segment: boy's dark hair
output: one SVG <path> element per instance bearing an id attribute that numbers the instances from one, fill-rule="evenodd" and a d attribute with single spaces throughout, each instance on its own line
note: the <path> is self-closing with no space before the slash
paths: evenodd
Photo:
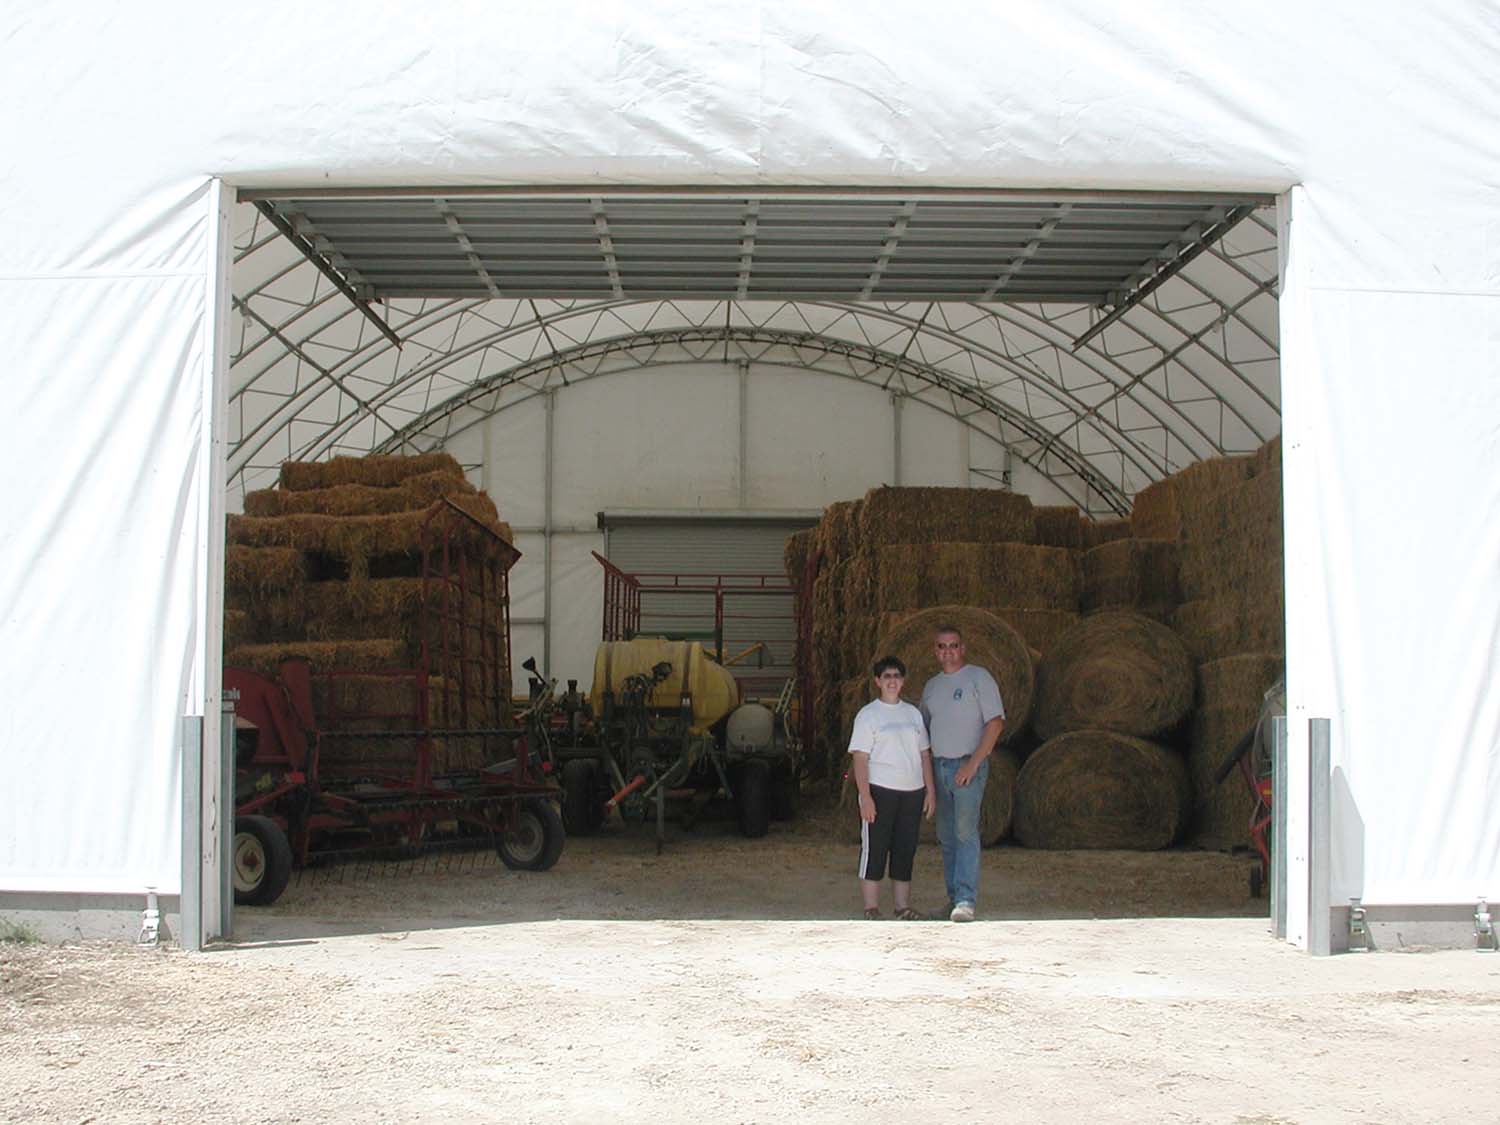
<path id="1" fill-rule="evenodd" d="M 883 673 L 889 670 L 894 670 L 904 677 L 907 675 L 907 669 L 904 663 L 898 658 L 892 655 L 887 655 L 876 661 L 873 667 L 873 676 L 878 679 Z"/>

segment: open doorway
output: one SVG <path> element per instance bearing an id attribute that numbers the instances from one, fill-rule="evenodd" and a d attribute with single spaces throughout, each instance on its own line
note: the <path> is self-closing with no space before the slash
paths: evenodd
<path id="1" fill-rule="evenodd" d="M 497 505 L 521 557 L 510 574 L 508 640 L 552 677 L 590 682 L 604 602 L 594 551 L 610 556 L 602 520 L 696 519 L 711 544 L 716 520 L 817 517 L 820 529 L 787 551 L 791 576 L 808 580 L 814 682 L 799 701 L 809 785 L 833 804 L 830 840 L 843 847 L 836 794 L 843 740 L 867 662 L 907 614 L 960 603 L 999 617 L 1022 641 L 1034 671 L 1066 629 L 1107 610 L 1129 610 L 1178 638 L 1189 670 L 1188 705 L 1153 733 L 1191 790 L 1166 852 L 1143 851 L 1125 861 L 1123 883 L 1199 886 L 1171 903 L 1127 895 L 1117 912 L 1250 911 L 1249 795 L 1207 778 L 1255 714 L 1281 659 L 1276 228 L 1269 198 L 1246 194 L 884 191 L 400 191 L 243 193 L 236 221 L 229 462 L 231 511 L 276 483 L 282 464 L 341 456 L 449 454 Z M 1101 869 L 1077 852 L 1072 900 L 1018 909 L 1098 912 Z M 1046 848 L 1020 848 L 1010 824 L 991 841 L 1020 884 Z M 1013 529 L 992 527 L 961 492 L 1030 511 Z M 1014 777 L 1046 739 L 1020 722 L 1013 733 Z M 867 493 L 884 485 L 886 516 L 871 517 Z M 810 894 L 822 910 L 832 890 L 820 878 Z M 263 621 L 246 643 L 269 644 Z"/>

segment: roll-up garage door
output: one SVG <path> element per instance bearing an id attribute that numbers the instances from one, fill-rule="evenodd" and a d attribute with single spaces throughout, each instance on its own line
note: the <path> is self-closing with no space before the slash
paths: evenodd
<path id="1" fill-rule="evenodd" d="M 700 640 L 710 650 L 716 639 L 715 583 L 722 585 L 723 652 L 748 696 L 775 695 L 791 671 L 795 647 L 795 603 L 782 566 L 786 537 L 815 524 L 816 516 L 781 519 L 718 519 L 685 516 L 642 519 L 605 513 L 599 519 L 606 533 L 606 552 L 612 564 L 642 580 L 641 634 Z"/>

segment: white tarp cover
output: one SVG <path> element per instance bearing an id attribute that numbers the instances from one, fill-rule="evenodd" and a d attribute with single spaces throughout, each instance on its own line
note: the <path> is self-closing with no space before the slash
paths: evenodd
<path id="1" fill-rule="evenodd" d="M 12 402 L 0 415 L 3 663 L 0 667 L 0 889 L 128 892 L 177 885 L 178 716 L 217 712 L 210 560 L 220 531 L 209 432 L 219 202 L 211 181 L 260 186 L 529 183 L 934 185 L 1114 189 L 1240 189 L 1286 192 L 1282 348 L 1289 673 L 1294 762 L 1305 767 L 1307 718 L 1332 719 L 1338 849 L 1333 896 L 1396 903 L 1469 901 L 1500 889 L 1500 452 L 1500 10 L 1490 3 L 1274 3 L 1253 7 L 1098 3 L 809 5 L 800 3 L 462 4 L 60 5 L 14 0 L 0 14 L 0 216 L 0 367 Z M 1303 940 L 1304 848 L 1293 847 L 1291 939 Z M 1294 776 L 1290 832 L 1301 829 L 1306 774 Z"/>

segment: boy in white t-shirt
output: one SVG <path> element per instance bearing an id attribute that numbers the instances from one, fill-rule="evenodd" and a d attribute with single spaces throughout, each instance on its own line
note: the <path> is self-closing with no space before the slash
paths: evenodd
<path id="1" fill-rule="evenodd" d="M 937 803 L 928 733 L 920 710 L 900 698 L 906 675 L 905 665 L 895 656 L 886 656 L 875 663 L 873 673 L 881 697 L 865 705 L 856 715 L 849 748 L 859 800 L 862 843 L 859 867 L 859 882 L 866 920 L 880 919 L 879 888 L 889 861 L 896 919 L 920 920 L 923 916 L 910 905 L 910 886 L 921 817 L 932 817 Z"/>

